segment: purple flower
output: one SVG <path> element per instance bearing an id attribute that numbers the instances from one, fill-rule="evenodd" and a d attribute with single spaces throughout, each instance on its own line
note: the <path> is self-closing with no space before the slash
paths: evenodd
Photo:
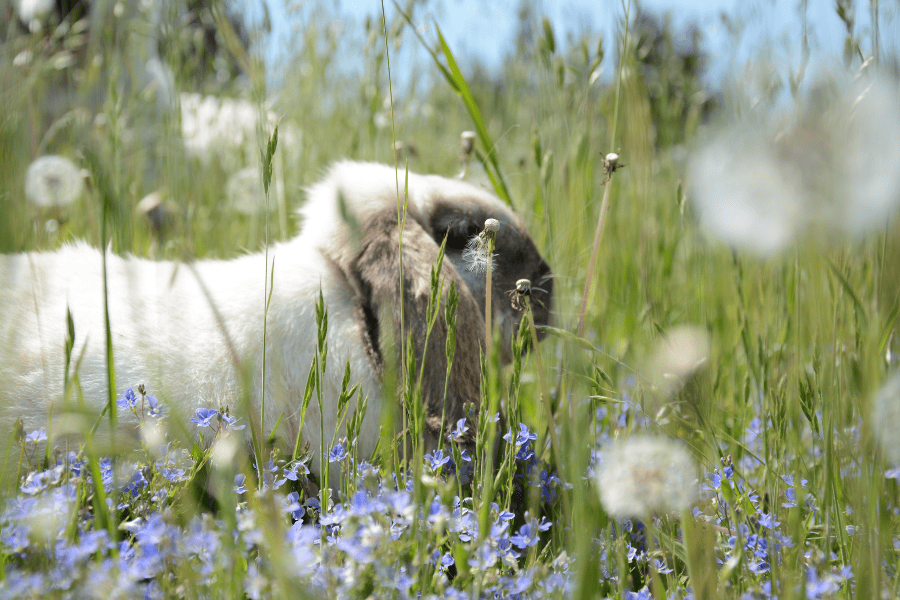
<path id="1" fill-rule="evenodd" d="M 666 565 L 665 559 L 662 560 L 654 558 L 651 562 L 652 565 L 656 570 L 659 574 L 667 574 L 673 572 L 673 569 Z"/>
<path id="2" fill-rule="evenodd" d="M 286 479 L 293 481 L 298 481 L 300 475 L 309 475 L 309 469 L 305 464 L 298 462 L 296 462 L 284 467 L 283 474 Z"/>
<path id="3" fill-rule="evenodd" d="M 536 545 L 538 541 L 537 533 L 531 523 L 526 523 L 520 527 L 516 535 L 509 537 L 510 542 L 520 549 L 524 549 Z"/>
<path id="4" fill-rule="evenodd" d="M 299 502 L 299 495 L 297 491 L 292 491 L 287 496 L 284 505 L 284 511 L 290 513 L 295 521 L 300 519 L 303 511 L 300 503 Z"/>
<path id="5" fill-rule="evenodd" d="M 339 462 L 344 460 L 348 455 L 342 444 L 340 442 L 334 446 L 329 453 L 328 458 L 329 462 Z"/>
<path id="6" fill-rule="evenodd" d="M 760 513 L 759 524 L 764 527 L 768 529 L 775 529 L 781 523 L 775 518 L 777 517 L 773 514 Z"/>
<path id="7" fill-rule="evenodd" d="M 796 502 L 797 498 L 795 488 L 791 487 L 785 490 L 785 496 L 787 501 L 781 505 L 786 508 L 796 507 Z"/>
<path id="8" fill-rule="evenodd" d="M 219 414 L 217 410 L 205 408 L 198 408 L 196 411 L 196 417 L 190 419 L 190 421 L 201 427 L 212 427 L 210 421 Z"/>
<path id="9" fill-rule="evenodd" d="M 128 388 L 124 393 L 122 398 L 117 399 L 117 406 L 121 408 L 134 408 L 136 401 L 136 396 L 132 388 Z"/>
<path id="10" fill-rule="evenodd" d="M 228 427 L 234 430 L 241 430 L 245 428 L 245 425 L 236 425 L 238 419 L 235 417 L 233 417 L 226 413 L 227 414 L 219 414 L 219 421 L 224 424 L 223 427 Z"/>
<path id="11" fill-rule="evenodd" d="M 152 396 L 147 395 L 146 398 L 149 408 L 148 416 L 153 417 L 157 417 L 161 416 L 162 412 L 162 407 L 157 398 Z"/>
<path id="12" fill-rule="evenodd" d="M 648 588 L 646 586 L 637 592 L 626 591 L 624 596 L 625 600 L 652 600 L 652 596 Z"/>
<path id="13" fill-rule="evenodd" d="M 516 455 L 516 459 L 523 461 L 528 462 L 535 458 L 530 442 L 519 446 L 519 449 Z"/>
<path id="14" fill-rule="evenodd" d="M 526 425 L 520 422 L 519 427 L 519 431 L 517 432 L 516 443 L 517 446 L 521 446 L 529 441 L 535 441 L 537 438 L 537 434 L 530 431 Z"/>
<path id="15" fill-rule="evenodd" d="M 237 474 L 234 479 L 234 491 L 238 494 L 242 494 L 248 491 L 244 485 L 247 477 L 243 474 Z"/>
<path id="16" fill-rule="evenodd" d="M 433 473 L 439 474 L 443 468 L 450 460 L 449 454 L 445 456 L 442 449 L 438 449 L 432 454 L 426 454 L 424 457 Z"/>
<path id="17" fill-rule="evenodd" d="M 466 425 L 466 418 L 464 417 L 457 421 L 456 426 L 450 433 L 450 438 L 454 441 L 460 441 L 464 435 L 470 428 Z"/>
<path id="18" fill-rule="evenodd" d="M 46 432 L 43 427 L 33 431 L 27 435 L 26 440 L 27 441 L 35 444 L 39 442 L 47 440 L 47 436 Z"/>

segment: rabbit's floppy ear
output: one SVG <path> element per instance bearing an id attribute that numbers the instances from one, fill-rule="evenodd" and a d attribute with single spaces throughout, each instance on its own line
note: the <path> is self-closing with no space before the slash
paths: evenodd
<path id="1" fill-rule="evenodd" d="M 399 349 L 401 336 L 401 305 L 404 322 L 403 333 L 414 345 L 417 373 L 422 367 L 423 353 L 425 358 L 422 387 L 426 411 L 426 432 L 434 443 L 441 428 L 442 416 L 451 423 L 465 416 L 464 405 L 471 402 L 477 411 L 480 401 L 480 352 L 484 342 L 484 321 L 478 305 L 465 283 L 449 260 L 444 260 L 441 273 L 443 284 L 440 310 L 431 333 L 427 335 L 427 312 L 431 290 L 431 272 L 439 253 L 439 246 L 421 224 L 412 218 L 405 219 L 402 240 L 402 301 L 400 296 L 401 258 L 397 211 L 391 208 L 379 211 L 368 218 L 363 226 L 361 243 L 345 274 L 355 289 L 358 298 L 357 315 L 362 327 L 365 347 L 374 370 L 380 374 L 384 368 L 380 336 L 382 328 L 390 328 Z M 444 393 L 447 364 L 446 347 L 448 328 L 443 309 L 447 300 L 451 280 L 460 294 L 456 315 L 456 349 L 446 393 L 446 407 Z"/>

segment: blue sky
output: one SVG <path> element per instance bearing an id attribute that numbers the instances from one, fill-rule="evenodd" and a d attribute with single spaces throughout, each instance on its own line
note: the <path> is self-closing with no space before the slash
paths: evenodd
<path id="1" fill-rule="evenodd" d="M 748 61 L 759 59 L 764 55 L 777 66 L 796 70 L 800 60 L 800 40 L 802 25 L 798 0 L 645 0 L 640 4 L 648 11 L 669 15 L 677 32 L 693 22 L 699 27 L 711 57 L 709 80 L 715 86 L 731 74 L 739 74 Z M 438 0 L 429 3 L 425 12 L 419 7 L 415 22 L 426 27 L 426 39 L 434 39 L 432 23 L 437 22 L 458 58 L 464 64 L 475 57 L 491 69 L 498 69 L 514 38 L 519 0 Z M 564 43 L 568 34 L 586 30 L 604 34 L 607 57 L 612 57 L 616 28 L 625 12 L 621 0 L 569 0 L 561 2 L 536 1 L 536 13 L 549 17 L 554 24 L 558 42 Z M 808 0 L 806 10 L 812 70 L 841 59 L 844 40 L 844 25 L 835 13 L 833 0 Z M 900 1 L 880 2 L 880 36 L 883 53 L 897 54 L 900 41 Z M 344 27 L 360 27 L 367 14 L 381 18 L 381 0 L 336 0 L 333 5 Z M 266 53 L 269 59 L 277 55 L 292 27 L 291 17 L 286 16 L 285 0 L 261 0 L 268 3 L 273 23 L 274 42 Z M 857 0 L 855 4 L 856 30 L 868 46 L 870 38 L 870 2 Z M 737 44 L 734 35 L 723 23 L 722 14 L 742 26 Z M 404 61 L 423 61 L 421 55 L 392 57 L 400 72 Z M 393 15 L 393 1 L 385 0 L 388 16 Z"/>

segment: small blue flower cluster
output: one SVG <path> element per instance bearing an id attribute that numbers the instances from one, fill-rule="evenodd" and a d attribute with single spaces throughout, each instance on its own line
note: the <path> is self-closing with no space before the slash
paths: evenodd
<path id="1" fill-rule="evenodd" d="M 8 560 L 0 587 L 0 598 L 52 596 L 65 597 L 107 596 L 157 598 L 171 597 L 172 575 L 187 569 L 195 575 L 191 584 L 201 596 L 214 597 L 237 560 L 248 564 L 239 582 L 248 598 L 266 598 L 284 574 L 276 569 L 288 567 L 289 577 L 315 593 L 337 589 L 337 597 L 349 596 L 364 581 L 377 596 L 409 597 L 424 568 L 431 574 L 432 587 L 448 597 L 469 598 L 467 591 L 454 588 L 452 569 L 462 557 L 468 571 L 483 580 L 483 597 L 505 597 L 520 594 L 555 596 L 572 590 L 567 559 L 557 561 L 552 568 L 540 563 L 524 570 L 518 561 L 524 552 L 540 543 L 539 533 L 550 530 L 551 521 L 524 516 L 523 524 L 512 531 L 513 514 L 493 504 L 488 530 L 481 534 L 472 498 L 454 497 L 448 502 L 433 492 L 423 508 L 416 505 L 411 492 L 372 474 L 374 467 L 363 462 L 356 471 L 361 486 L 350 497 L 322 515 L 316 498 L 302 499 L 295 489 L 286 494 L 281 489 L 287 482 L 305 478 L 305 466 L 297 464 L 277 465 L 271 460 L 265 465 L 258 492 L 248 501 L 239 502 L 234 516 L 198 513 L 182 524 L 167 495 L 157 493 L 183 481 L 184 471 L 172 466 L 179 458 L 170 456 L 148 465 L 120 465 L 103 460 L 104 485 L 119 516 L 119 539 L 113 539 L 108 530 L 94 527 L 95 520 L 79 491 L 92 483 L 84 461 L 73 454 L 50 470 L 36 473 L 22 489 L 23 495 L 8 501 L 0 517 L 0 545 Z M 424 524 L 436 531 L 446 531 L 449 535 L 428 536 L 425 565 L 418 566 L 409 553 L 416 543 L 416 531 Z M 234 492 L 241 497 L 248 494 L 245 475 L 235 477 Z M 273 529 L 271 519 L 280 513 L 279 526 Z"/>
<path id="2" fill-rule="evenodd" d="M 437 449 L 424 463 L 436 479 L 423 504 L 416 503 L 411 479 L 399 486 L 396 473 L 387 478 L 371 464 L 350 462 L 352 444 L 342 440 L 329 451 L 328 460 L 352 469 L 355 483 L 349 496 L 331 504 L 323 514 L 318 497 L 309 495 L 308 469 L 302 461 L 266 460 L 251 483 L 245 473 L 229 474 L 222 506 L 234 506 L 234 513 L 197 511 L 187 516 L 176 510 L 177 499 L 202 468 L 211 482 L 221 476 L 207 461 L 213 450 L 191 454 L 171 442 L 146 453 L 146 461 L 99 458 L 95 472 L 85 456 L 71 451 L 48 469 L 35 469 L 22 478 L 19 495 L 8 500 L 0 513 L 0 549 L 5 557 L 4 577 L 0 583 L 0 599 L 26 597 L 129 597 L 162 598 L 178 595 L 179 578 L 190 572 L 189 584 L 199 597 L 217 597 L 232 585 L 233 576 L 247 598 L 267 598 L 276 586 L 291 580 L 314 593 L 348 596 L 363 586 L 375 596 L 413 597 L 422 577 L 428 577 L 431 597 L 470 598 L 473 581 L 477 580 L 481 597 L 557 597 L 571 594 L 573 580 L 565 552 L 554 561 L 522 562 L 543 546 L 541 534 L 551 530 L 551 520 L 511 512 L 492 503 L 485 530 L 474 498 L 455 495 L 447 477 L 456 471 L 454 454 L 466 465 L 473 459 L 465 449 Z M 160 403 L 129 389 L 118 402 L 143 420 L 159 418 Z M 224 411 L 201 408 L 191 420 L 200 428 L 212 428 L 218 436 L 229 429 L 242 428 Z M 530 446 L 537 436 L 521 425 L 510 437 L 520 461 L 538 465 Z M 92 499 L 93 473 L 98 472 L 113 528 L 105 527 Z M 41 429 L 25 436 L 25 444 L 34 451 L 48 436 Z M 463 418 L 449 434 L 460 440 L 468 428 Z M 430 532 L 421 547 L 418 532 L 424 527 Z"/>
<path id="3" fill-rule="evenodd" d="M 481 502 L 472 457 L 460 443 L 470 428 L 462 418 L 447 433 L 452 445 L 425 455 L 422 480 L 356 460 L 355 440 L 340 440 L 327 453 L 327 459 L 340 467 L 344 482 L 336 500 L 312 495 L 305 460 L 281 461 L 274 455 L 250 469 L 211 460 L 215 444 L 186 451 L 173 442 L 146 451 L 143 460 L 92 458 L 70 451 L 51 460 L 37 447 L 48 439 L 43 429 L 20 435 L 21 450 L 32 466 L 19 480 L 19 493 L 0 506 L 0 556 L 3 560 L 0 598 L 47 597 L 217 597 L 237 594 L 256 599 L 270 597 L 289 585 L 300 586 L 314 596 L 344 597 L 359 596 L 410 598 L 567 598 L 575 592 L 574 560 L 558 542 L 565 537 L 556 498 L 566 486 L 534 453 L 538 435 L 522 423 L 504 433 L 500 453 L 510 466 L 508 484 L 520 493 L 539 488 L 545 517 L 516 506 L 516 493 L 505 494 L 510 506 Z M 721 583 L 729 597 L 751 600 L 784 596 L 783 581 L 773 581 L 773 571 L 784 570 L 787 555 L 803 568 L 791 596 L 818 599 L 846 597 L 855 585 L 852 571 L 837 554 L 811 537 L 795 542 L 784 522 L 800 522 L 821 532 L 823 519 L 815 486 L 798 472 L 773 476 L 760 459 L 762 422 L 754 419 L 743 438 L 742 455 L 732 462 L 730 455 L 702 479 L 700 502 L 693 508 L 693 518 L 713 531 Z M 643 599 L 685 600 L 693 597 L 683 560 L 668 548 L 684 535 L 677 520 L 655 515 L 651 521 L 613 521 L 592 531 L 591 559 L 599 565 L 598 595 Z M 199 408 L 192 422 L 220 437 L 242 427 L 227 411 Z M 158 418 L 162 408 L 150 395 L 128 391 L 119 402 L 144 420 Z M 608 436 L 619 426 L 632 427 L 636 415 L 624 408 L 595 411 Z M 215 513 L 198 506 L 184 508 L 200 476 L 219 507 Z M 589 480 L 604 454 L 592 451 Z M 649 592 L 654 578 L 663 582 L 663 590 Z M 849 518 L 845 532 L 851 538 L 857 533 Z M 900 539 L 893 535 L 894 553 L 900 557 Z M 759 489 L 771 490 L 761 499 Z M 329 499 L 323 512 L 320 499 Z"/>

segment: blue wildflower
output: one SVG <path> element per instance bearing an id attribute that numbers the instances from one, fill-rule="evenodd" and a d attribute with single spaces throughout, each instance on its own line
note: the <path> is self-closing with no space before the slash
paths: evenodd
<path id="1" fill-rule="evenodd" d="M 454 441 L 460 441 L 469 429 L 466 425 L 466 418 L 464 417 L 457 421 L 455 428 L 451 430 L 450 434 L 450 438 Z"/>
<path id="2" fill-rule="evenodd" d="M 153 417 L 158 417 L 162 415 L 162 406 L 156 397 L 147 395 L 146 398 L 149 408 L 148 416 Z"/>
<path id="3" fill-rule="evenodd" d="M 117 399 L 117 406 L 121 408 L 134 408 L 136 403 L 136 396 L 132 388 L 127 388 L 124 393 L 122 398 Z"/>
<path id="4" fill-rule="evenodd" d="M 348 455 L 342 444 L 343 443 L 338 442 L 330 451 L 328 457 L 329 462 L 333 463 L 343 461 Z"/>
<path id="5" fill-rule="evenodd" d="M 211 420 L 219 414 L 217 410 L 205 408 L 199 408 L 195 411 L 197 416 L 190 419 L 190 421 L 201 427 L 212 427 Z"/>
<path id="6" fill-rule="evenodd" d="M 626 591 L 624 598 L 626 600 L 652 600 L 652 596 L 648 588 L 646 586 L 637 592 Z"/>
<path id="7" fill-rule="evenodd" d="M 515 514 L 509 511 L 504 510 L 499 512 L 498 518 L 497 519 L 499 523 L 501 521 L 506 522 L 510 521 L 515 518 Z"/>
<path id="8" fill-rule="evenodd" d="M 235 493 L 242 494 L 248 492 L 245 486 L 246 476 L 241 473 L 235 476 L 234 481 L 234 489 Z"/>
<path id="9" fill-rule="evenodd" d="M 520 549 L 524 549 L 536 545 L 538 541 L 537 533 L 531 523 L 526 523 L 520 527 L 516 535 L 510 537 L 510 542 Z"/>
<path id="10" fill-rule="evenodd" d="M 309 468 L 304 464 L 299 462 L 295 462 L 284 467 L 283 474 L 286 479 L 293 481 L 298 481 L 300 475 L 309 475 Z"/>
<path id="11" fill-rule="evenodd" d="M 797 499 L 796 492 L 795 488 L 790 487 L 785 490 L 785 497 L 787 501 L 781 504 L 783 507 L 788 508 L 797 507 L 796 503 Z"/>
<path id="12" fill-rule="evenodd" d="M 523 423 L 519 423 L 519 431 L 517 432 L 516 443 L 518 447 L 530 441 L 536 441 L 537 437 L 536 433 L 530 431 L 528 427 Z"/>
<path id="13" fill-rule="evenodd" d="M 219 414 L 219 421 L 223 423 L 223 427 L 228 427 L 234 430 L 241 430 L 245 428 L 245 425 L 236 425 L 238 419 L 232 416 L 227 413 L 223 414 Z"/>
<path id="14" fill-rule="evenodd" d="M 35 444 L 47 440 L 47 436 L 46 432 L 44 428 L 40 428 L 29 433 L 26 437 L 26 441 L 30 442 Z"/>
<path id="15" fill-rule="evenodd" d="M 302 514 L 302 507 L 299 501 L 299 495 L 297 491 L 292 491 L 286 497 L 284 505 L 284 511 L 290 513 L 293 519 L 296 521 L 300 519 Z"/>
<path id="16" fill-rule="evenodd" d="M 759 521 L 760 525 L 768 529 L 775 529 L 780 523 L 774 514 L 759 513 Z"/>
<path id="17" fill-rule="evenodd" d="M 659 559 L 653 558 L 651 564 L 656 571 L 660 574 L 667 574 L 673 572 L 672 568 L 667 566 L 665 559 Z"/>
<path id="18" fill-rule="evenodd" d="M 427 462 L 429 467 L 433 473 L 440 474 L 444 466 L 449 462 L 451 458 L 449 454 L 445 455 L 444 456 L 443 449 L 438 449 L 432 454 L 427 454 L 423 457 Z"/>
<path id="19" fill-rule="evenodd" d="M 536 457 L 531 447 L 532 446 L 530 442 L 526 443 L 521 445 L 516 455 L 516 459 L 522 461 L 529 462 Z"/>

